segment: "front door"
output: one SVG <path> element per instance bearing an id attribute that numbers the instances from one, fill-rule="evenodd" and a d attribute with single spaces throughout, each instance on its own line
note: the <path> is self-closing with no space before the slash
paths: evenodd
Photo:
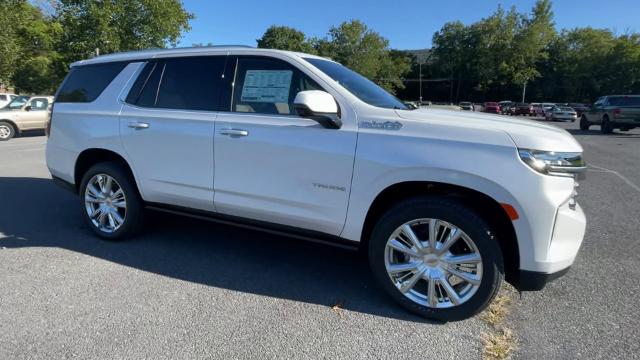
<path id="1" fill-rule="evenodd" d="M 234 60 L 236 66 L 231 99 L 231 111 L 219 113 L 215 127 L 215 202 L 216 210 L 225 214 L 317 231 L 334 235 L 339 235 L 344 225 L 350 190 L 357 134 L 354 119 L 342 119 L 346 125 L 339 129 L 326 129 L 313 120 L 299 117 L 293 107 L 293 100 L 298 91 L 314 89 L 323 90 L 318 83 L 289 63 L 275 58 L 246 56 Z"/>
<path id="2" fill-rule="evenodd" d="M 28 104 L 25 106 L 25 110 L 19 114 L 20 121 L 20 125 L 21 129 L 25 130 L 40 129 L 44 129 L 48 118 L 48 111 L 49 102 L 47 98 L 41 97 L 36 97 L 29 100 Z"/>
<path id="3" fill-rule="evenodd" d="M 226 56 L 211 56 L 207 57 L 191 57 L 153 61 L 148 63 L 134 84 L 121 113 L 120 128 L 124 148 L 133 164 L 142 194 L 147 201 L 213 211 L 213 135 L 219 100 L 220 88 Z"/>

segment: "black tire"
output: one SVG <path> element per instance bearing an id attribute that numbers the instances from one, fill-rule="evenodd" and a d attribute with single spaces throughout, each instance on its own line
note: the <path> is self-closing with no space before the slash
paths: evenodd
<path id="1" fill-rule="evenodd" d="M 589 129 L 590 125 L 591 125 L 587 119 L 585 115 L 583 115 L 581 116 L 580 125 L 580 129 L 584 131 L 590 130 Z"/>
<path id="2" fill-rule="evenodd" d="M 430 196 L 424 196 L 404 201 L 396 205 L 384 214 L 375 227 L 369 243 L 369 263 L 374 276 L 378 284 L 397 302 L 411 312 L 426 318 L 439 321 L 456 321 L 466 319 L 480 312 L 488 306 L 497 294 L 504 278 L 503 258 L 499 244 L 491 228 L 478 214 L 467 207 L 460 202 L 450 198 Z M 385 260 L 385 250 L 388 239 L 395 229 L 409 221 L 422 218 L 436 218 L 450 223 L 461 229 L 473 240 L 481 255 L 483 270 L 482 280 L 476 293 L 464 303 L 448 308 L 433 308 L 416 303 L 400 292 L 393 283 L 386 271 Z"/>
<path id="3" fill-rule="evenodd" d="M 601 132 L 604 134 L 611 134 L 613 131 L 613 127 L 607 115 L 606 115 L 604 116 L 603 116 L 601 124 Z"/>
<path id="4" fill-rule="evenodd" d="M 9 140 L 15 136 L 16 132 L 16 130 L 11 123 L 4 121 L 0 121 L 0 141 L 5 141 Z M 6 135 L 2 136 L 4 133 L 5 135 L 7 131 L 9 135 Z"/>
<path id="5" fill-rule="evenodd" d="M 144 215 L 144 210 L 143 203 L 138 191 L 134 180 L 128 171 L 118 162 L 102 162 L 93 166 L 83 175 L 79 190 L 79 199 L 84 220 L 94 233 L 105 240 L 114 241 L 123 240 L 137 235 L 143 229 Z M 85 194 L 88 183 L 94 176 L 99 174 L 105 174 L 113 178 L 123 191 L 126 199 L 126 211 L 122 225 L 116 230 L 112 232 L 105 232 L 98 228 L 91 220 L 85 206 Z"/>

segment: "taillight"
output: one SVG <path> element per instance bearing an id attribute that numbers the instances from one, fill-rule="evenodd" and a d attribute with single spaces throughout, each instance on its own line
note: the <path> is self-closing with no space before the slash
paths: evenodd
<path id="1" fill-rule="evenodd" d="M 613 113 L 614 117 L 620 115 L 621 113 L 621 109 L 619 108 L 617 108 L 613 110 Z"/>
<path id="2" fill-rule="evenodd" d="M 53 103 L 49 106 L 48 111 L 48 117 L 47 124 L 45 129 L 45 133 L 48 138 L 50 136 L 51 128 L 52 116 L 54 104 Z"/>

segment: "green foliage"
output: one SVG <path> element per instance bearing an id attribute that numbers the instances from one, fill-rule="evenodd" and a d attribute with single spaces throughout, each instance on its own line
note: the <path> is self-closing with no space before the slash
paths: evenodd
<path id="1" fill-rule="evenodd" d="M 89 57 L 99 48 L 101 54 L 123 51 L 151 48 L 162 48 L 168 45 L 175 46 L 182 32 L 190 29 L 189 22 L 194 16 L 185 11 L 180 0 L 114 0 L 106 1 L 84 0 L 60 0 L 56 10 L 56 17 L 60 22 L 65 30 L 61 43 L 61 49 L 67 61 L 75 61 Z"/>
<path id="2" fill-rule="evenodd" d="M 269 48 L 294 51 L 315 54 L 332 59 L 371 79 L 391 92 L 404 88 L 402 77 L 411 69 L 411 62 L 406 53 L 390 50 L 388 40 L 373 31 L 360 21 L 354 20 L 330 28 L 327 37 L 319 39 L 308 39 L 303 32 L 286 26 L 271 26 L 257 42 L 258 48 Z"/>
<path id="3" fill-rule="evenodd" d="M 101 54 L 131 50 L 175 46 L 182 32 L 189 29 L 189 22 L 194 16 L 185 11 L 180 0 L 112 0 L 106 1 L 84 0 L 61 0 L 42 2 L 38 6 L 27 0 L 1 0 L 0 5 L 0 24 L 10 24 L 2 27 L 6 33 L 0 45 L 0 84 L 13 84 L 18 91 L 33 93 L 52 94 L 66 74 L 70 63 L 91 57 L 98 48 Z"/>
<path id="4" fill-rule="evenodd" d="M 311 43 L 306 38 L 304 33 L 296 29 L 284 26 L 270 26 L 265 32 L 261 38 L 256 40 L 258 48 L 266 48 L 284 50 L 308 53 L 314 53 L 315 51 Z"/>
<path id="5" fill-rule="evenodd" d="M 611 31 L 588 28 L 582 28 L 556 33 L 550 0 L 537 0 L 530 13 L 519 13 L 513 8 L 507 11 L 500 7 L 490 16 L 467 26 L 459 22 L 446 23 L 433 37 L 432 59 L 430 72 L 431 76 L 448 78 L 450 87 L 446 94 L 441 90 L 437 97 L 454 100 L 486 100 L 519 99 L 523 83 L 528 82 L 528 101 L 590 101 L 603 94 L 639 92 L 640 88 L 640 34 L 627 34 L 616 37 Z"/>

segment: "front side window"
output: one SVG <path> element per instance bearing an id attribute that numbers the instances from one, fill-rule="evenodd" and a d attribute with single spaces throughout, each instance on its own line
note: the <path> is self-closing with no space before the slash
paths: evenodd
<path id="1" fill-rule="evenodd" d="M 293 102 L 298 92 L 308 90 L 323 90 L 318 84 L 298 69 L 287 63 L 277 59 L 262 57 L 239 57 L 237 64 L 232 101 L 232 112 L 239 112 L 284 115 L 296 115 Z"/>
<path id="2" fill-rule="evenodd" d="M 384 108 L 408 110 L 407 106 L 398 99 L 376 84 L 359 74 L 338 63 L 327 60 L 315 58 L 305 58 L 305 60 L 333 79 L 354 95 L 364 102 L 374 106 Z"/>
<path id="3" fill-rule="evenodd" d="M 30 101 L 31 111 L 46 110 L 47 110 L 48 104 L 48 100 L 45 98 L 35 98 Z"/>
<path id="4" fill-rule="evenodd" d="M 192 57 L 172 59 L 148 63 L 134 84 L 127 98 L 128 103 L 143 107 L 185 110 L 219 111 L 220 97 L 223 86 L 223 77 L 225 62 L 225 56 L 212 56 L 210 57 Z"/>

